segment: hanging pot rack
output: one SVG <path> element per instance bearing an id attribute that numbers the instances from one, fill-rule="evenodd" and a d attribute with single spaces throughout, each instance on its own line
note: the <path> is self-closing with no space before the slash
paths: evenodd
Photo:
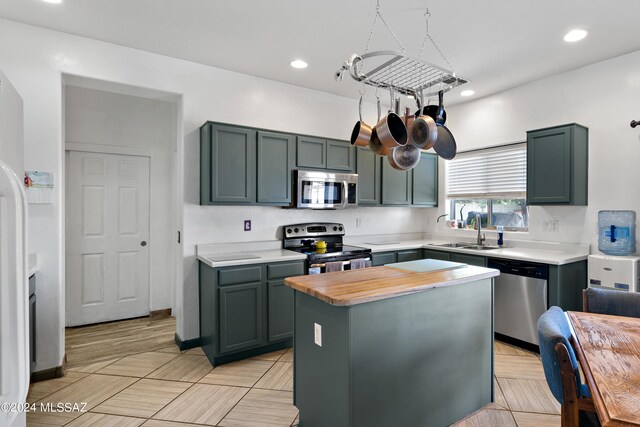
<path id="1" fill-rule="evenodd" d="M 336 75 L 341 77 L 342 72 L 347 71 L 355 81 L 381 89 L 390 89 L 398 93 L 412 96 L 421 91 L 425 97 L 436 96 L 439 90 L 448 91 L 467 82 L 468 81 L 457 77 L 453 72 L 443 68 L 426 62 L 422 60 L 399 51 L 384 50 L 371 52 L 361 55 L 353 54 Z M 366 59 L 378 58 L 387 61 L 364 72 Z"/>

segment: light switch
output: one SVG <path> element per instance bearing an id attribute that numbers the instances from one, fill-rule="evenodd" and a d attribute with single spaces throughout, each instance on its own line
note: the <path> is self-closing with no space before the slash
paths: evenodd
<path id="1" fill-rule="evenodd" d="M 321 347 L 322 345 L 322 327 L 320 324 L 314 323 L 314 343 L 319 346 Z"/>

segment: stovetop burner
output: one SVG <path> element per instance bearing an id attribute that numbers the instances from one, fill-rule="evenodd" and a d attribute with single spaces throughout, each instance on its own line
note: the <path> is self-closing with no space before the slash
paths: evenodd
<path id="1" fill-rule="evenodd" d="M 369 248 L 347 245 L 343 245 L 344 225 L 337 223 L 310 223 L 308 224 L 296 224 L 283 227 L 283 248 L 306 254 L 309 262 L 316 262 L 319 260 L 328 261 L 347 260 L 370 257 L 371 251 Z M 323 248 L 322 242 L 324 242 L 325 248 Z"/>

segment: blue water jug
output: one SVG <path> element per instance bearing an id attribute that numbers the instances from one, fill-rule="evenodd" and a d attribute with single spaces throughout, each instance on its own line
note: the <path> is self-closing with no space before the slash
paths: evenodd
<path id="1" fill-rule="evenodd" d="M 604 210 L 598 212 L 598 226 L 599 230 L 598 243 L 598 249 L 605 254 L 620 256 L 629 255 L 636 252 L 636 215 L 635 211 L 625 210 Z"/>

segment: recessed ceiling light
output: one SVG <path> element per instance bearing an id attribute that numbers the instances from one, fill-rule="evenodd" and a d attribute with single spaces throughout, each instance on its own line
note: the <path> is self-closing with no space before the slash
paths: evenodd
<path id="1" fill-rule="evenodd" d="M 301 69 L 307 68 L 308 64 L 304 60 L 298 59 L 291 61 L 290 65 L 294 68 Z"/>
<path id="2" fill-rule="evenodd" d="M 564 35 L 564 41 L 569 42 L 575 42 L 583 39 L 587 36 L 588 32 L 586 30 L 580 29 L 575 29 L 570 31 Z"/>
<path id="3" fill-rule="evenodd" d="M 62 3 L 62 0 L 41 0 L 48 3 L 56 4 L 58 4 Z"/>
<path id="4" fill-rule="evenodd" d="M 471 96 L 475 94 L 475 91 L 471 90 L 465 90 L 460 93 L 461 96 L 466 97 Z"/>

